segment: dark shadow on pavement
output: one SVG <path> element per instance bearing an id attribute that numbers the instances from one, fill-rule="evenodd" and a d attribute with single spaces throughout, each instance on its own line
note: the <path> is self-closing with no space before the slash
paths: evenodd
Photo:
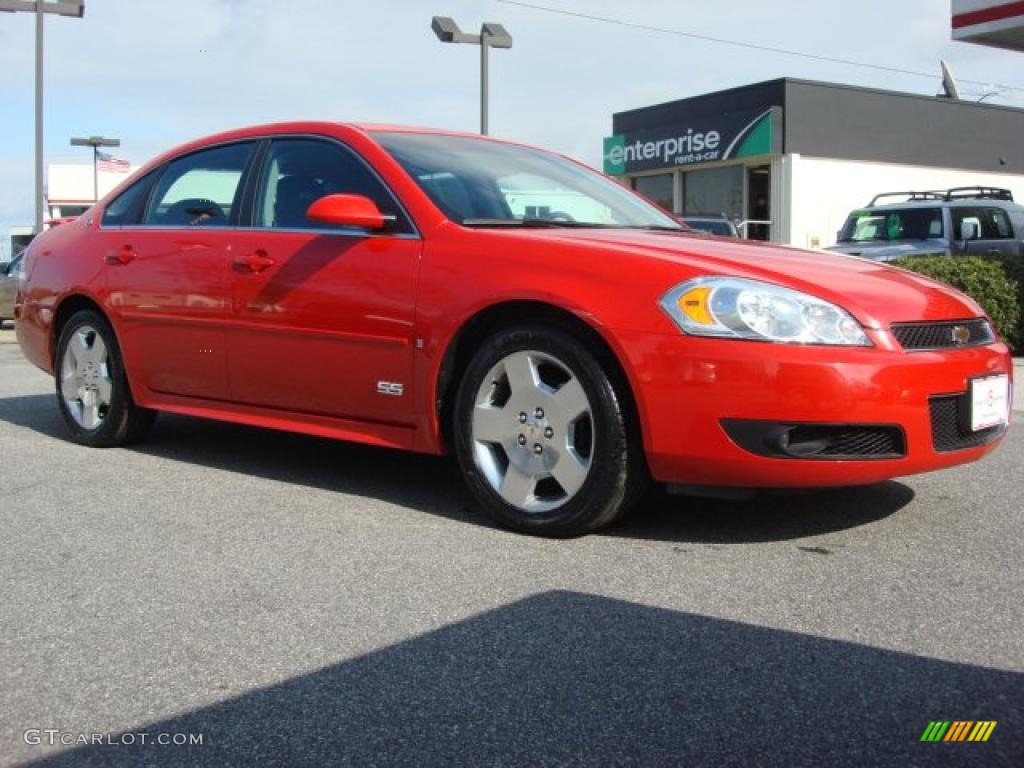
<path id="1" fill-rule="evenodd" d="M 534 596 L 366 655 L 175 717 L 128 728 L 126 732 L 203 734 L 202 746 L 85 746 L 38 759 L 31 766 L 397 766 L 801 766 L 1020 766 L 1024 757 L 1024 674 L 943 661 L 834 640 L 570 592 L 551 592 Z M 921 743 L 920 738 L 931 720 L 997 720 L 988 743 Z"/>
<path id="2" fill-rule="evenodd" d="M 129 450 L 181 462 L 337 492 L 375 498 L 462 522 L 491 527 L 487 521 L 469 510 L 455 461 L 303 435 L 161 413 L 149 438 Z M 900 483 L 891 483 L 792 495 L 760 494 L 750 501 L 723 501 L 669 495 L 655 491 L 631 515 L 602 535 L 685 543 L 742 543 L 792 540 L 872 524 L 897 512 L 914 498 L 913 490 Z M 60 440 L 68 440 L 52 394 L 0 399 L 0 419 Z"/>
<path id="3" fill-rule="evenodd" d="M 908 505 L 915 497 L 914 491 L 903 483 L 891 481 L 874 485 L 795 492 L 760 491 L 752 499 L 736 501 L 673 495 L 653 490 L 642 506 L 606 534 L 615 536 L 651 540 L 715 544 L 768 542 L 789 540 L 841 531 L 881 521 Z"/>

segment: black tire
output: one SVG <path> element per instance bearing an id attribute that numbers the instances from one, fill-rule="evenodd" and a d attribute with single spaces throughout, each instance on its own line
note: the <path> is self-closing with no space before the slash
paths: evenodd
<path id="1" fill-rule="evenodd" d="M 469 491 L 478 510 L 502 526 L 525 533 L 551 537 L 573 537 L 595 531 L 616 521 L 634 505 L 649 483 L 637 426 L 627 403 L 628 391 L 609 363 L 604 365 L 576 337 L 553 327 L 536 325 L 510 328 L 495 333 L 480 346 L 462 376 L 453 410 L 453 438 L 455 453 Z M 589 454 L 585 479 L 570 496 L 558 483 L 553 508 L 530 511 L 524 506 L 511 505 L 499 492 L 495 467 L 505 455 L 506 473 L 522 437 L 516 434 L 508 450 L 505 442 L 479 441 L 474 438 L 474 415 L 482 392 L 494 392 L 503 385 L 494 383 L 494 371 L 517 353 L 536 356 L 542 366 L 554 361 L 579 382 L 588 404 Z M 531 461 L 529 444 L 517 461 Z M 551 452 L 557 456 L 564 446 L 551 444 Z M 501 406 L 501 424 L 506 424 L 506 406 Z M 487 464 L 490 451 L 499 458 L 492 464 Z M 540 493 L 542 478 L 531 493 Z M 511 429 L 518 430 L 513 416 Z M 565 495 L 559 502 L 558 491 Z M 536 500 L 537 494 L 526 498 Z"/>
<path id="2" fill-rule="evenodd" d="M 72 438 L 80 444 L 101 448 L 126 445 L 143 440 L 150 430 L 156 415 L 155 411 L 137 406 L 134 402 L 125 373 L 123 360 L 115 334 L 107 319 L 94 310 L 83 310 L 74 314 L 62 328 L 58 340 L 54 362 L 56 394 L 59 409 Z M 91 428 L 79 423 L 62 391 L 62 369 L 69 345 L 81 330 L 92 339 L 92 333 L 99 337 L 106 348 L 107 377 L 110 383 L 110 398 L 97 425 Z"/>

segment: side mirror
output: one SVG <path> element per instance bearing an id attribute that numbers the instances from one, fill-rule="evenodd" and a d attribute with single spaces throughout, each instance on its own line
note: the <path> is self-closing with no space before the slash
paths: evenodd
<path id="1" fill-rule="evenodd" d="M 330 194 L 315 200 L 306 211 L 306 217 L 315 222 L 335 225 L 364 228 L 374 230 L 383 228 L 388 221 L 395 217 L 382 214 L 374 202 L 365 196 L 350 194 Z"/>
<path id="2" fill-rule="evenodd" d="M 978 239 L 979 235 L 979 224 L 976 220 L 970 219 L 964 219 L 961 223 L 960 227 L 961 231 L 961 239 L 966 242 L 967 241 Z"/>

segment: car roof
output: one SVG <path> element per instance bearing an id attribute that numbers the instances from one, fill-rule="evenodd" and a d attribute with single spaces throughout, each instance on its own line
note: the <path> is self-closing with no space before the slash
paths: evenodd
<path id="1" fill-rule="evenodd" d="M 211 144 L 275 134 L 302 133 L 333 133 L 339 131 L 353 131 L 367 135 L 384 132 L 461 137 L 506 144 L 527 145 L 491 136 L 483 136 L 477 133 L 405 125 L 319 120 L 287 121 L 246 126 L 196 138 L 173 148 L 170 152 L 178 153 L 183 148 L 194 148 Z"/>
<path id="2" fill-rule="evenodd" d="M 467 132 L 400 125 L 320 120 L 287 121 L 246 126 L 203 136 L 172 146 L 149 161 L 126 181 L 131 181 L 172 158 L 217 144 L 263 137 L 276 134 L 321 134 L 325 135 L 354 134 L 375 142 L 374 133 L 386 132 L 461 137 L 532 149 L 571 158 L 560 153 L 523 143 Z M 120 194 L 122 184 L 113 191 Z"/>

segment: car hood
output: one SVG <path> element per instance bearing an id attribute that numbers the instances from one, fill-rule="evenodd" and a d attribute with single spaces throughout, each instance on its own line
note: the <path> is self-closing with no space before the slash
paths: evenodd
<path id="1" fill-rule="evenodd" d="M 984 315 L 982 309 L 966 296 L 947 286 L 911 272 L 866 259 L 833 252 L 804 250 L 790 247 L 688 233 L 602 229 L 567 229 L 517 230 L 514 235 L 565 246 L 571 244 L 583 247 L 592 254 L 595 250 L 677 264 L 679 281 L 702 275 L 722 275 L 743 277 L 778 284 L 809 293 L 836 304 L 851 312 L 865 327 L 886 328 L 891 322 L 962 319 Z"/>
<path id="2" fill-rule="evenodd" d="M 838 244 L 825 249 L 829 251 L 863 257 L 875 261 L 889 262 L 905 256 L 940 255 L 948 254 L 949 249 L 949 243 L 942 239 L 906 241 L 895 243 L 884 241 L 869 241 L 854 243 Z"/>

